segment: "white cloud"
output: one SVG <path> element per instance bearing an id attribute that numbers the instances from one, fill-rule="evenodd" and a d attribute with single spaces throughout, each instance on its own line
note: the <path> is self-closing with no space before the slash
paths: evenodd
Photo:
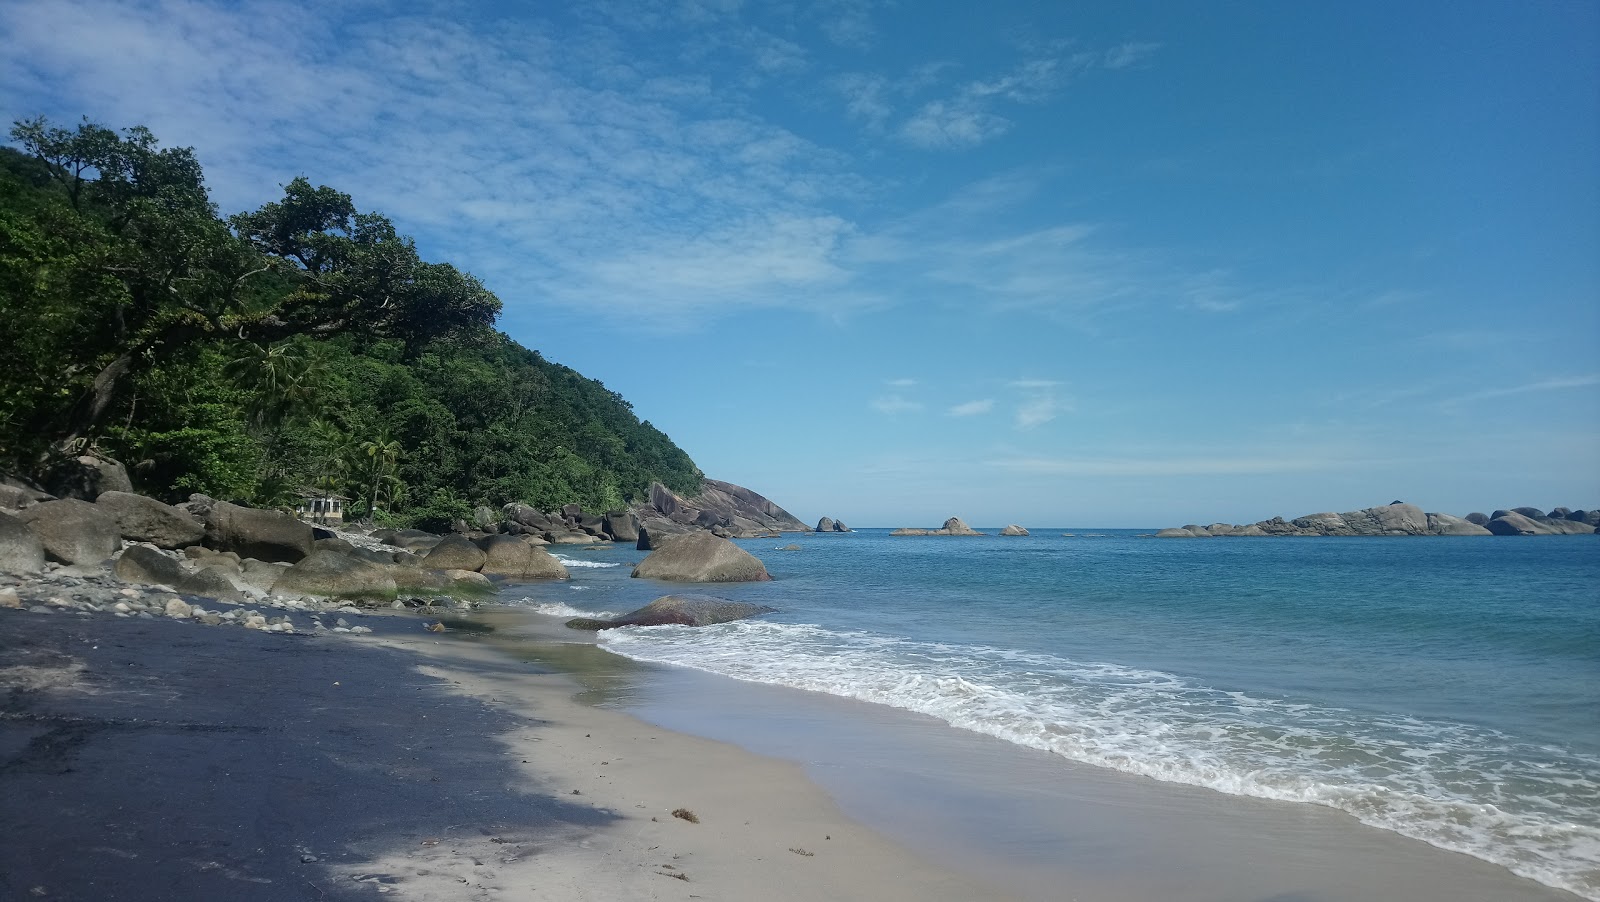
<path id="1" fill-rule="evenodd" d="M 882 413 L 890 415 L 922 411 L 925 406 L 921 403 L 910 400 L 899 394 L 890 394 L 875 399 L 869 403 L 872 408 Z"/>
<path id="2" fill-rule="evenodd" d="M 982 399 L 955 405 L 948 410 L 949 416 L 963 417 L 987 414 L 993 410 L 996 402 L 992 399 Z"/>
<path id="3" fill-rule="evenodd" d="M 1014 421 L 1017 428 L 1023 430 L 1031 430 L 1056 418 L 1063 408 L 1053 395 L 1046 394 L 1033 397 L 1020 404 L 1017 408 Z"/>
<path id="4" fill-rule="evenodd" d="M 1103 56 L 1103 67 L 1114 70 L 1133 67 L 1149 59 L 1162 46 L 1158 43 L 1130 42 L 1108 49 Z"/>
<path id="5" fill-rule="evenodd" d="M 1061 382 L 1054 380 L 1025 378 L 1008 381 L 1007 386 L 1013 388 L 1027 390 L 1037 390 L 1054 388 L 1060 386 Z"/>
<path id="6" fill-rule="evenodd" d="M 918 384 L 918 380 L 914 378 L 895 378 L 897 379 L 887 380 L 886 384 L 891 386 L 904 388 L 914 386 Z"/>
<path id="7" fill-rule="evenodd" d="M 929 102 L 901 126 L 900 133 L 910 144 L 926 149 L 958 148 L 975 146 L 1004 133 L 1011 125 L 1010 121 L 985 109 L 981 104 L 966 100 L 937 100 Z"/>

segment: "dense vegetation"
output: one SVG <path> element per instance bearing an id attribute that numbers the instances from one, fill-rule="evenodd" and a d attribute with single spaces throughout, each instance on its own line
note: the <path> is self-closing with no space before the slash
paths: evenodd
<path id="1" fill-rule="evenodd" d="M 38 120 L 15 125 L 13 147 L 0 151 L 0 470 L 41 476 L 65 456 L 91 450 L 128 462 L 139 489 L 171 499 L 198 492 L 265 505 L 286 505 L 307 488 L 337 493 L 380 519 L 438 525 L 479 505 L 523 501 L 545 509 L 575 501 L 592 510 L 616 507 L 639 496 L 656 479 L 679 491 L 694 491 L 701 475 L 688 456 L 602 384 L 540 357 L 492 328 L 501 302 L 474 278 L 446 264 L 428 263 L 381 214 L 357 212 L 349 196 L 298 178 L 285 187 L 283 200 L 224 219 L 209 200 L 200 165 L 188 148 L 162 148 L 145 128 L 115 132 L 88 122 L 68 130 Z"/>

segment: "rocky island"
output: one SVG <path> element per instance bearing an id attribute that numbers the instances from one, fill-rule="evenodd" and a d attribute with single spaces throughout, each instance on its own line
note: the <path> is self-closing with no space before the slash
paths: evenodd
<path id="1" fill-rule="evenodd" d="M 1494 511 L 1492 515 L 1473 513 L 1460 517 L 1438 513 L 1426 513 L 1415 505 L 1395 501 L 1390 504 L 1344 513 L 1315 513 L 1287 520 L 1280 516 L 1246 525 L 1218 523 L 1162 529 L 1155 536 L 1162 538 L 1250 537 L 1277 536 L 1502 536 L 1594 534 L 1600 524 L 1600 510 L 1571 510 L 1560 506 L 1547 513 L 1537 508 L 1528 507 Z"/>

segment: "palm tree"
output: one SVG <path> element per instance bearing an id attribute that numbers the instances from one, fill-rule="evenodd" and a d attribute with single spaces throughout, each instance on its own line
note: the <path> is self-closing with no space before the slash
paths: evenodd
<path id="1" fill-rule="evenodd" d="M 361 449 L 371 463 L 368 470 L 370 482 L 369 503 L 369 515 L 376 510 L 377 500 L 380 488 L 386 478 L 391 478 L 397 469 L 401 448 L 400 443 L 393 439 L 385 429 L 378 436 L 361 444 Z"/>
<path id="2" fill-rule="evenodd" d="M 249 393 L 246 410 L 253 425 L 264 432 L 276 427 L 287 419 L 310 411 L 314 408 L 327 372 L 327 356 L 324 348 L 314 342 L 290 340 L 266 346 L 246 343 L 239 355 L 225 364 L 224 373 L 241 389 Z"/>

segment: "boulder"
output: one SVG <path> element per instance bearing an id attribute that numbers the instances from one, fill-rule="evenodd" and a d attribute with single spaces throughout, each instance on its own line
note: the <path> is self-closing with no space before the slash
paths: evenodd
<path id="1" fill-rule="evenodd" d="M 265 562 L 247 558 L 241 564 L 240 581 L 265 593 L 271 594 L 278 579 L 291 565 L 280 562 Z"/>
<path id="2" fill-rule="evenodd" d="M 1493 534 L 1483 526 L 1447 514 L 1427 513 L 1427 532 L 1432 535 L 1449 536 L 1486 536 Z"/>
<path id="3" fill-rule="evenodd" d="M 814 531 L 820 533 L 835 531 L 836 526 L 834 521 L 830 518 L 825 516 L 818 521 Z"/>
<path id="4" fill-rule="evenodd" d="M 566 531 L 554 530 L 544 534 L 542 538 L 549 544 L 562 545 L 585 545 L 592 544 L 598 541 L 597 537 L 588 533 L 579 531 Z"/>
<path id="5" fill-rule="evenodd" d="M 1548 512 L 1547 517 L 1553 519 L 1569 519 L 1572 512 L 1569 508 L 1563 506 L 1559 506 Z"/>
<path id="6" fill-rule="evenodd" d="M 834 531 L 841 533 L 851 532 L 852 530 L 841 521 L 836 520 L 834 526 Z"/>
<path id="7" fill-rule="evenodd" d="M 626 626 L 656 626 L 663 625 L 704 626 L 744 619 L 776 611 L 772 607 L 703 595 L 683 594 L 660 597 L 643 607 L 608 621 L 602 621 L 580 618 L 568 621 L 566 625 L 578 629 L 608 629 Z"/>
<path id="8" fill-rule="evenodd" d="M 179 593 L 212 598 L 217 600 L 237 603 L 245 600 L 245 596 L 241 593 L 231 577 L 223 568 L 215 566 L 204 567 L 192 574 L 186 574 L 174 587 Z"/>
<path id="9" fill-rule="evenodd" d="M 624 510 L 607 512 L 603 518 L 602 531 L 614 541 L 632 543 L 637 543 L 639 536 L 640 523 L 637 516 L 630 511 Z"/>
<path id="10" fill-rule="evenodd" d="M 673 538 L 649 554 L 632 572 L 632 577 L 684 582 L 723 582 L 768 581 L 772 578 L 760 560 L 727 540 L 702 532 L 695 532 Z"/>
<path id="11" fill-rule="evenodd" d="M 892 531 L 890 536 L 981 536 L 986 534 L 974 530 L 958 517 L 948 518 L 940 529 L 901 528 Z"/>
<path id="12" fill-rule="evenodd" d="M 1236 537 L 1264 537 L 1270 534 L 1259 525 L 1255 524 L 1252 524 L 1240 527 L 1237 527 L 1228 535 Z"/>
<path id="13" fill-rule="evenodd" d="M 791 543 L 780 548 L 777 550 L 784 551 L 799 551 L 803 550 L 802 546 L 797 544 Z"/>
<path id="14" fill-rule="evenodd" d="M 297 562 L 313 552 L 314 538 L 310 525 L 281 512 L 242 507 L 226 502 L 216 502 L 204 518 L 206 544 L 213 549 L 235 552 L 241 556 L 267 561 Z"/>
<path id="15" fill-rule="evenodd" d="M 536 532 L 543 532 L 552 528 L 555 524 L 545 514 L 528 505 L 519 503 L 509 503 L 502 508 L 502 515 L 505 520 L 530 529 Z"/>
<path id="16" fill-rule="evenodd" d="M 654 519 L 641 524 L 636 545 L 636 550 L 651 551 L 659 547 L 674 536 L 685 534 L 688 530 L 684 527 L 665 519 Z"/>
<path id="17" fill-rule="evenodd" d="M 353 554 L 356 546 L 341 538 L 331 537 L 329 538 L 318 538 L 313 541 L 313 549 L 330 550 L 345 554 Z"/>
<path id="18" fill-rule="evenodd" d="M 1544 516 L 1543 510 L 1535 507 L 1518 507 L 1512 509 L 1512 512 L 1531 518 L 1540 518 Z"/>
<path id="19" fill-rule="evenodd" d="M 1499 536 L 1525 535 L 1593 534 L 1596 528 L 1580 521 L 1548 519 L 1541 515 L 1536 518 L 1512 511 L 1492 519 L 1485 528 Z"/>
<path id="20" fill-rule="evenodd" d="M 32 505 L 39 500 L 33 492 L 21 487 L 0 483 L 0 509 L 16 511 Z"/>
<path id="21" fill-rule="evenodd" d="M 487 575 L 498 575 L 517 580 L 536 579 L 567 579 L 570 575 L 564 566 L 543 548 L 534 546 L 517 538 L 506 536 L 493 536 L 483 540 L 482 547 L 486 557 L 479 571 Z"/>
<path id="22" fill-rule="evenodd" d="M 1480 512 L 1471 512 L 1464 519 L 1468 522 L 1476 525 L 1483 526 L 1487 524 L 1491 518 L 1487 515 Z"/>
<path id="23" fill-rule="evenodd" d="M 53 494 L 62 498 L 70 498 L 93 502 L 104 492 L 113 491 L 131 493 L 133 488 L 126 470 L 119 461 L 96 455 L 84 455 L 58 463 L 52 468 L 45 479 L 46 486 Z"/>
<path id="24" fill-rule="evenodd" d="M 273 585 L 273 593 L 279 595 L 310 595 L 366 601 L 393 601 L 397 593 L 397 585 L 390 568 L 349 555 L 327 550 L 314 550 L 281 573 Z"/>
<path id="25" fill-rule="evenodd" d="M 147 545 L 130 545 L 120 555 L 114 569 L 116 577 L 125 582 L 143 585 L 159 585 L 176 587 L 187 575 L 177 560 Z"/>
<path id="26" fill-rule="evenodd" d="M 1009 524 L 1000 531 L 1000 536 L 1029 536 L 1028 530 L 1016 524 Z"/>
<path id="27" fill-rule="evenodd" d="M 1154 536 L 1160 538 L 1195 538 L 1196 534 L 1185 528 L 1166 528 L 1158 531 Z"/>
<path id="28" fill-rule="evenodd" d="M 46 557 L 45 548 L 39 536 L 23 521 L 8 514 L 0 513 L 0 572 L 15 574 L 33 574 L 43 571 Z"/>
<path id="29" fill-rule="evenodd" d="M 37 504 L 19 513 L 18 518 L 29 525 L 42 542 L 48 556 L 63 563 L 85 565 L 97 564 L 111 557 L 121 546 L 120 535 L 116 525 L 107 512 L 86 501 L 69 498 Z"/>
<path id="30" fill-rule="evenodd" d="M 454 569 L 477 571 L 483 566 L 486 559 L 485 552 L 477 544 L 463 537 L 452 535 L 444 538 L 422 557 L 421 565 L 426 568 L 443 570 Z"/>
<path id="31" fill-rule="evenodd" d="M 486 506 L 479 506 L 474 508 L 471 524 L 477 529 L 492 532 L 496 531 L 502 517 L 490 508 Z"/>

